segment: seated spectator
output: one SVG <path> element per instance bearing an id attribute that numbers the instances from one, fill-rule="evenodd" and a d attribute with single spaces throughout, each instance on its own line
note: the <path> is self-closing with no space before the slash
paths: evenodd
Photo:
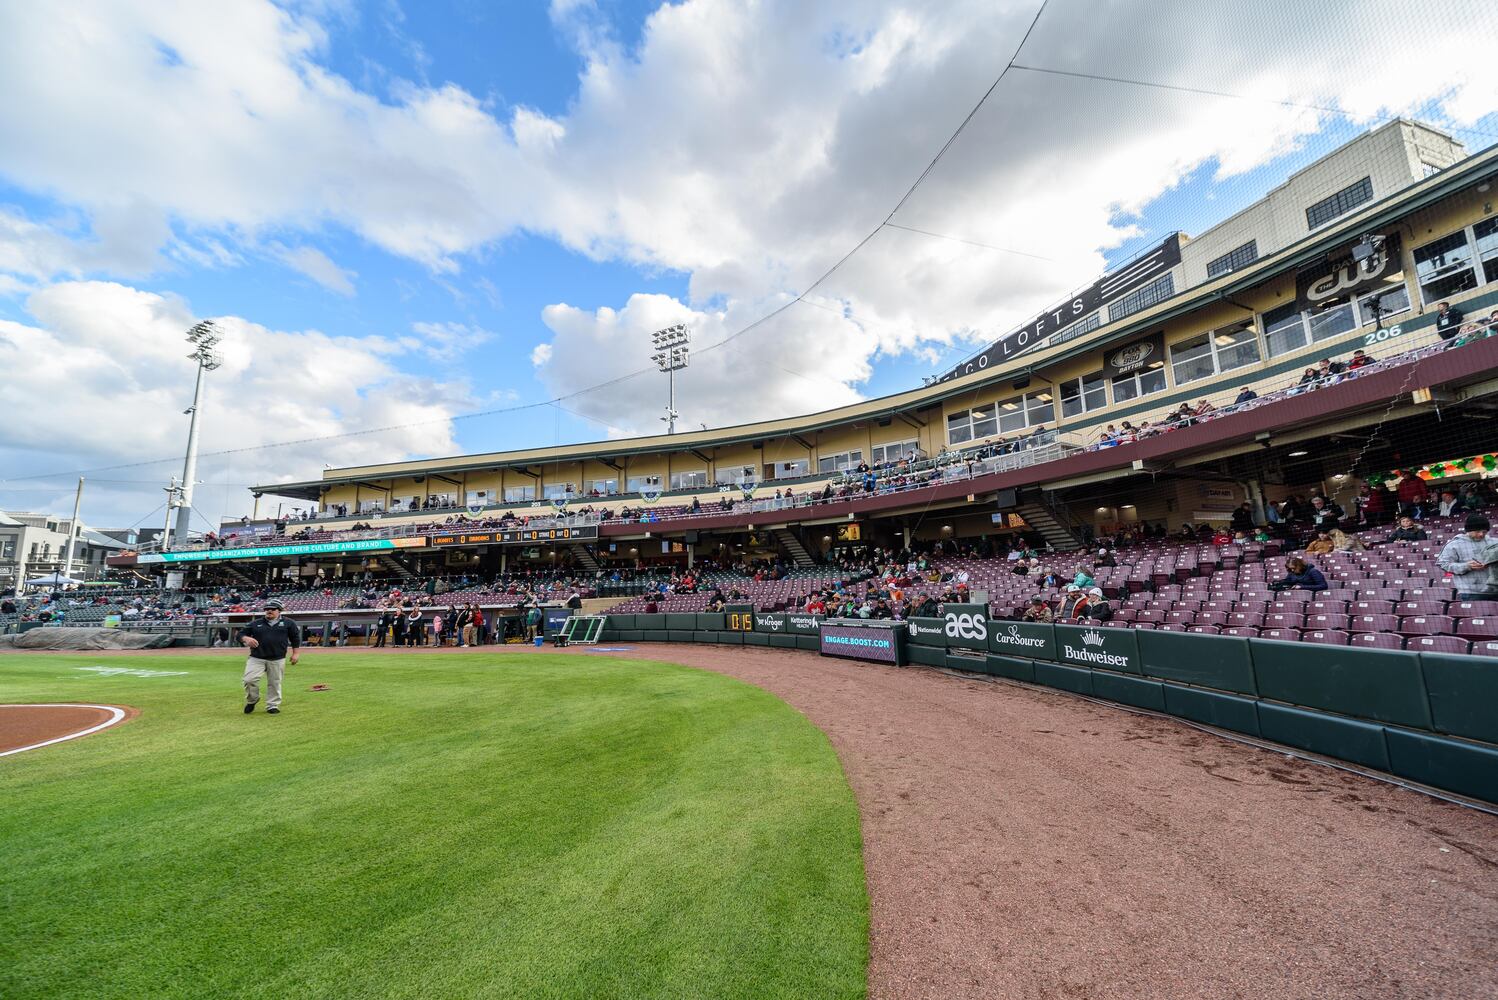
<path id="1" fill-rule="evenodd" d="M 1292 557 L 1286 561 L 1286 576 L 1280 580 L 1272 582 L 1269 588 L 1273 590 L 1300 589 L 1315 592 L 1325 591 L 1328 586 L 1325 578 L 1320 570 L 1297 557 Z"/>
<path id="2" fill-rule="evenodd" d="M 1215 546 L 1221 547 L 1232 543 L 1233 537 L 1229 532 L 1227 528 L 1219 527 L 1213 533 L 1211 537 L 1211 543 Z"/>
<path id="3" fill-rule="evenodd" d="M 1334 384 L 1346 370 L 1346 366 L 1342 363 L 1333 361 L 1329 358 L 1324 358 L 1317 364 L 1316 375 L 1319 384 L 1324 385 Z"/>
<path id="4" fill-rule="evenodd" d="M 1095 580 L 1085 568 L 1079 568 L 1072 582 L 1074 586 L 1081 588 L 1090 588 L 1095 585 Z"/>
<path id="5" fill-rule="evenodd" d="M 1358 349 L 1354 353 L 1351 359 L 1347 363 L 1345 368 L 1349 371 L 1357 370 L 1370 364 L 1375 360 L 1371 356 L 1367 355 L 1364 350 Z"/>
<path id="6" fill-rule="evenodd" d="M 1022 616 L 1022 620 L 1029 622 L 1050 623 L 1054 621 L 1054 616 L 1052 610 L 1046 603 L 1044 597 L 1037 595 L 1032 597 Z"/>
<path id="7" fill-rule="evenodd" d="M 1411 542 L 1428 540 L 1428 533 L 1421 529 L 1410 515 L 1402 515 L 1399 519 L 1397 527 L 1387 537 L 1387 542 L 1407 541 Z"/>
<path id="8" fill-rule="evenodd" d="M 1098 621 L 1110 621 L 1113 617 L 1113 609 L 1106 599 L 1101 589 L 1095 587 L 1090 589 L 1088 593 L 1089 599 L 1085 611 L 1085 617 Z"/>
<path id="9" fill-rule="evenodd" d="M 1197 417 L 1204 417 L 1214 412 L 1216 408 L 1208 399 L 1202 399 L 1198 404 L 1194 412 Z"/>
<path id="10" fill-rule="evenodd" d="M 1066 587 L 1065 593 L 1056 615 L 1062 619 L 1077 619 L 1083 617 L 1090 601 L 1090 596 L 1088 592 L 1074 583 Z"/>
<path id="11" fill-rule="evenodd" d="M 1234 405 L 1240 405 L 1258 398 L 1258 394 L 1250 387 L 1245 386 L 1234 400 Z"/>
<path id="12" fill-rule="evenodd" d="M 1108 568 L 1113 568 L 1117 566 L 1116 559 L 1108 549 L 1105 547 L 1097 549 L 1097 557 L 1093 563 L 1093 569 Z"/>
<path id="13" fill-rule="evenodd" d="M 1297 384 L 1297 389 L 1305 389 L 1312 388 L 1316 385 L 1319 376 L 1315 367 L 1306 368 Z"/>
<path id="14" fill-rule="evenodd" d="M 1455 516 L 1474 510 L 1474 505 L 1469 497 L 1459 495 L 1449 488 L 1441 491 L 1437 512 L 1441 517 Z"/>
<path id="15" fill-rule="evenodd" d="M 1041 586 L 1048 589 L 1058 588 L 1062 586 L 1064 581 L 1060 576 L 1053 571 L 1044 574 L 1041 578 Z"/>
<path id="16" fill-rule="evenodd" d="M 1307 554 L 1316 555 L 1328 554 L 1334 551 L 1334 544 L 1331 537 L 1330 531 L 1323 529 L 1318 529 L 1314 540 L 1309 543 L 1306 547 Z"/>

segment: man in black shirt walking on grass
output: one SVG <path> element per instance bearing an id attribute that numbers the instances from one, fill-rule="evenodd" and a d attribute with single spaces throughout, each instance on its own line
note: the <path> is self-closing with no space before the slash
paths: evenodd
<path id="1" fill-rule="evenodd" d="M 251 714 L 260 698 L 260 677 L 266 677 L 266 701 L 268 714 L 279 714 L 282 681 L 287 660 L 294 666 L 298 661 L 302 635 L 296 623 L 283 617 L 283 605 L 278 599 L 272 599 L 265 602 L 262 616 L 245 627 L 241 633 L 240 643 L 249 649 L 243 680 L 246 697 L 244 713 Z"/>

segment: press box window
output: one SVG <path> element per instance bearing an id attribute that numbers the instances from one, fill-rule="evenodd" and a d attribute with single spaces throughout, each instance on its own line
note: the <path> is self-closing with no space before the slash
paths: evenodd
<path id="1" fill-rule="evenodd" d="M 818 457 L 818 472 L 830 472 L 843 471 L 854 468 L 862 462 L 862 454 L 860 449 L 838 454 Z"/>
<path id="2" fill-rule="evenodd" d="M 1256 240 L 1251 240 L 1246 243 L 1213 260 L 1209 261 L 1206 266 L 1207 275 L 1210 279 L 1239 269 L 1255 261 L 1258 257 L 1256 244 Z"/>
<path id="3" fill-rule="evenodd" d="M 876 445 L 871 449 L 872 463 L 877 465 L 889 462 L 896 462 L 908 454 L 914 453 L 918 448 L 918 441 L 914 440 L 880 445 Z"/>
<path id="4" fill-rule="evenodd" d="M 534 500 L 536 495 L 534 485 L 506 487 L 503 494 L 505 502 L 516 502 Z"/>
<path id="5" fill-rule="evenodd" d="M 1106 378 L 1100 372 L 1062 383 L 1060 387 L 1061 408 L 1063 417 L 1070 417 L 1108 406 Z"/>
<path id="6" fill-rule="evenodd" d="M 1166 379 L 1162 362 L 1156 362 L 1157 367 L 1144 370 L 1140 372 L 1116 376 L 1112 380 L 1113 399 L 1116 404 L 1162 391 L 1166 388 Z"/>
<path id="7" fill-rule="evenodd" d="M 590 493 L 595 492 L 601 495 L 610 495 L 618 493 L 618 481 L 615 477 L 614 479 L 597 479 L 585 482 L 587 489 Z"/>
<path id="8" fill-rule="evenodd" d="M 1461 230 L 1414 250 L 1413 254 L 1417 278 L 1423 301 L 1427 306 L 1476 287 L 1478 283 L 1475 267 L 1475 256 L 1465 230 Z"/>
<path id="9" fill-rule="evenodd" d="M 671 490 L 676 490 L 706 487 L 708 483 L 706 470 L 697 470 L 672 473 L 670 477 Z"/>
<path id="10" fill-rule="evenodd" d="M 1054 422 L 1054 407 L 1052 393 L 1045 391 L 1040 391 L 1003 401 L 998 404 L 998 428 L 1000 432 L 1007 433 Z"/>
<path id="11" fill-rule="evenodd" d="M 1192 338 L 1171 347 L 1171 359 L 1175 384 L 1181 385 L 1256 363 L 1260 360 L 1257 336 L 1253 323 L 1244 323 Z"/>
<path id="12" fill-rule="evenodd" d="M 786 462 L 776 463 L 773 467 L 774 478 L 781 479 L 797 478 L 807 476 L 810 471 L 810 465 L 808 460 L 795 460 Z"/>
<path id="13" fill-rule="evenodd" d="M 979 438 L 991 436 L 998 432 L 999 426 L 993 405 L 981 407 L 950 414 L 947 419 L 948 442 L 952 444 L 962 443 Z"/>
<path id="14" fill-rule="evenodd" d="M 626 484 L 628 493 L 639 493 L 648 490 L 659 490 L 661 486 L 661 476 L 637 476 L 627 478 Z"/>
<path id="15" fill-rule="evenodd" d="M 1371 175 L 1307 207 L 1306 214 L 1309 229 L 1314 230 L 1363 204 L 1372 200 L 1373 192 Z"/>

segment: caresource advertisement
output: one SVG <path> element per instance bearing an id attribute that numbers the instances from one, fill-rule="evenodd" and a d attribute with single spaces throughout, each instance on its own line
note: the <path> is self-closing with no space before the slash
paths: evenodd
<path id="1" fill-rule="evenodd" d="M 824 621 L 819 625 L 821 655 L 863 660 L 898 665 L 905 665 L 904 623 L 892 623 L 881 625 L 843 625 Z"/>

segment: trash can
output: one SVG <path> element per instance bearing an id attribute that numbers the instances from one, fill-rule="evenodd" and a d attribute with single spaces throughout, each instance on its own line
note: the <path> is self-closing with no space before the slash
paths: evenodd
<path id="1" fill-rule="evenodd" d="M 540 635 L 536 635 L 533 640 L 535 648 L 542 648 L 544 645 L 544 637 Z"/>

